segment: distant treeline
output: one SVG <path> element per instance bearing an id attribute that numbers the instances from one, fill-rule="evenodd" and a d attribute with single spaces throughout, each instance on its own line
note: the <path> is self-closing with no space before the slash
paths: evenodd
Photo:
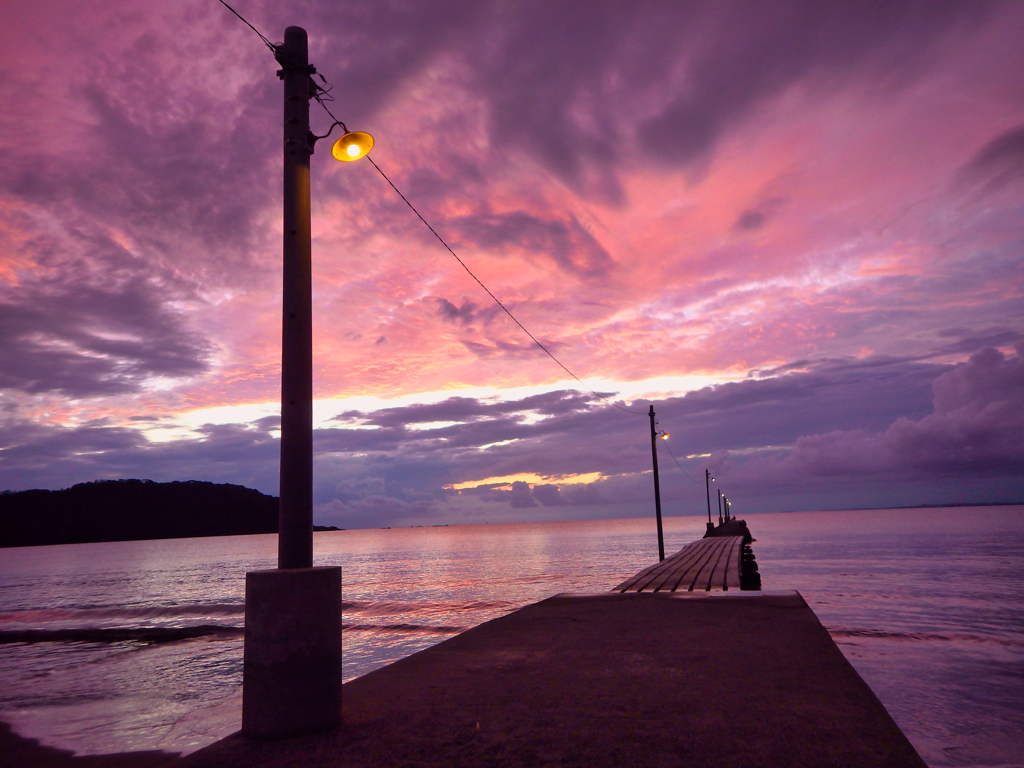
<path id="1" fill-rule="evenodd" d="M 147 480 L 115 480 L 84 483 L 60 491 L 36 490 L 0 493 L 0 547 L 269 533 L 278 531 L 278 498 L 241 486 L 197 481 L 159 483 Z"/>

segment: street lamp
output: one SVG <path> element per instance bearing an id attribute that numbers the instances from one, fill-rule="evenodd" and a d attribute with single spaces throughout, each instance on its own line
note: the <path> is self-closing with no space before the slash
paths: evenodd
<path id="1" fill-rule="evenodd" d="M 311 76 L 317 71 L 309 64 L 307 32 L 300 27 L 287 27 L 283 43 L 274 48 L 284 86 L 282 356 L 279 526 L 278 531 L 278 569 L 246 573 L 246 612 L 243 671 L 242 731 L 247 737 L 280 738 L 332 728 L 339 723 L 341 704 L 341 567 L 313 567 L 312 503 L 313 495 L 312 324 L 310 161 L 318 137 L 309 131 L 309 101 L 316 93 Z M 331 153 L 345 163 L 364 157 L 374 144 L 370 134 L 350 131 L 337 120 L 327 134 L 340 124 L 344 131 Z"/>
<path id="2" fill-rule="evenodd" d="M 664 547 L 661 508 L 660 489 L 656 441 L 659 436 L 659 432 L 656 428 L 655 413 L 653 403 L 649 410 L 654 487 L 655 493 L 656 514 L 659 557 L 659 561 L 664 561 Z M 669 434 L 661 432 L 663 439 L 667 438 Z"/>
<path id="3" fill-rule="evenodd" d="M 369 153 L 374 143 L 373 137 L 368 133 L 360 131 L 350 132 L 346 130 L 345 134 L 336 141 L 332 148 L 332 154 L 334 158 L 342 162 L 350 162 L 361 158 Z"/>
<path id="4" fill-rule="evenodd" d="M 706 468 L 705 472 L 706 484 L 707 509 L 708 511 L 708 530 L 713 529 L 713 523 L 711 515 L 710 500 L 710 493 L 709 488 L 710 482 L 715 481 L 715 478 L 711 477 L 709 469 Z"/>

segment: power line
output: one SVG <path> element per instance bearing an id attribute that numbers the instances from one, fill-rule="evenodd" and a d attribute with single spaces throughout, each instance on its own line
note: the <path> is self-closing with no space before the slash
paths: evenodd
<path id="1" fill-rule="evenodd" d="M 647 415 L 643 412 L 632 410 L 610 400 L 590 387 L 562 362 L 523 325 L 514 315 L 474 273 L 383 171 L 372 158 L 367 155 L 367 159 L 384 179 L 443 246 L 458 262 L 463 268 L 524 333 L 552 360 L 582 386 L 600 399 L 620 410 L 637 415 Z M 313 97 L 333 120 L 335 124 L 340 126 L 347 132 L 345 124 L 336 117 L 326 104 L 324 100 L 331 100 L 330 85 L 321 73 L 320 77 L 326 88 L 320 86 L 310 79 L 314 89 Z M 255 27 L 223 0 L 218 1 L 255 32 L 269 49 L 277 55 L 279 49 Z"/>
<path id="2" fill-rule="evenodd" d="M 676 465 L 685 476 L 693 482 L 699 484 L 699 481 L 690 476 L 675 457 L 667 441 L 663 441 L 665 448 L 667 449 Z"/>
<path id="3" fill-rule="evenodd" d="M 389 178 L 371 157 L 367 155 L 367 159 L 435 237 L 492 299 L 533 342 L 560 367 L 581 385 L 598 397 L 614 407 L 633 414 L 646 415 L 644 412 L 636 411 L 624 407 L 610 400 L 594 390 L 585 383 L 536 338 L 472 271 Z"/>
<path id="4" fill-rule="evenodd" d="M 257 34 L 267 47 L 273 52 L 277 52 L 276 46 L 255 27 L 242 16 L 224 0 L 219 0 L 225 7 Z"/>

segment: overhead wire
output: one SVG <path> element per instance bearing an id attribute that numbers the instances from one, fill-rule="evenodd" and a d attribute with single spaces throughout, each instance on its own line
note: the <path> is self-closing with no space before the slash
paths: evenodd
<path id="1" fill-rule="evenodd" d="M 600 394 L 584 382 L 571 370 L 564 364 L 520 322 L 515 316 L 471 270 L 468 266 L 455 252 L 397 187 L 371 157 L 367 156 L 368 160 L 428 229 L 465 270 L 509 317 L 542 351 L 575 380 L 593 394 L 610 405 L 626 412 L 645 416 L 645 412 L 632 410 L 615 402 Z"/>
<path id="2" fill-rule="evenodd" d="M 224 0 L 218 0 L 223 5 L 258 35 L 263 42 L 271 51 L 276 53 L 276 46 L 254 26 L 242 16 Z"/>
<path id="3" fill-rule="evenodd" d="M 676 465 L 685 476 L 693 482 L 699 484 L 699 481 L 689 475 L 679 462 L 672 451 L 669 445 L 667 440 L 663 441 L 664 446 L 668 451 Z"/>
<path id="4" fill-rule="evenodd" d="M 367 155 L 366 158 L 395 192 L 449 253 L 523 332 L 552 360 L 582 386 L 600 399 L 618 409 L 628 413 L 647 416 L 646 412 L 630 409 L 611 400 L 589 386 L 564 364 L 542 343 L 536 338 L 494 294 L 457 254 L 372 158 Z M 316 73 L 321 79 L 323 86 L 317 84 L 311 76 L 310 83 L 313 88 L 313 97 L 333 120 L 335 125 L 339 125 L 347 132 L 345 124 L 336 117 L 325 102 L 335 100 L 331 94 L 333 87 L 321 73 Z M 253 31 L 276 57 L 279 48 L 224 0 L 218 1 Z M 666 441 L 665 447 L 679 470 L 694 483 L 699 482 L 687 473 L 673 453 Z"/>
<path id="5" fill-rule="evenodd" d="M 489 296 L 508 316 L 542 351 L 575 380 L 594 395 L 616 408 L 633 414 L 647 415 L 643 412 L 629 409 L 607 398 L 590 387 L 565 365 L 518 320 L 515 316 L 476 275 L 418 210 L 390 178 L 370 156 L 366 155 L 367 159 L 401 199 L 442 245 Z M 318 92 L 313 97 L 333 120 L 347 130 L 344 125 L 330 110 L 320 97 L 318 85 Z"/>
<path id="6" fill-rule="evenodd" d="M 469 267 L 448 244 L 372 158 L 365 156 L 376 170 L 441 244 L 504 312 L 541 350 L 578 383 L 597 397 L 612 406 L 625 412 L 638 415 L 647 415 L 646 412 L 630 409 L 611 400 L 589 386 L 564 364 L 542 343 L 538 340 L 473 272 Z M 310 77 L 310 82 L 313 87 L 313 98 L 321 106 L 337 125 L 347 132 L 345 124 L 336 117 L 325 102 L 334 100 L 330 93 L 333 87 L 322 74 L 317 73 L 325 87 L 321 87 Z M 244 23 L 252 29 L 276 56 L 278 48 L 256 28 L 224 0 L 218 0 Z"/>

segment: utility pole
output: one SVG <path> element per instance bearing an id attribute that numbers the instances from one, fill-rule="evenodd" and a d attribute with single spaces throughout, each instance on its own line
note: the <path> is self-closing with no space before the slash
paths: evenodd
<path id="1" fill-rule="evenodd" d="M 652 403 L 649 411 L 653 468 L 656 513 L 659 556 L 660 561 L 665 560 L 664 551 L 659 478 L 657 452 L 657 436 L 654 407 Z"/>
<path id="2" fill-rule="evenodd" d="M 283 45 L 275 46 L 275 57 L 281 66 L 278 76 L 284 81 L 283 289 L 280 489 L 278 569 L 246 572 L 245 625 L 243 672 L 242 734 L 256 738 L 285 738 L 337 727 L 341 711 L 341 567 L 312 567 L 312 312 L 311 285 L 310 162 L 315 137 L 309 132 L 309 105 L 313 67 L 309 66 L 307 32 L 300 27 L 287 27 Z"/>
<path id="3" fill-rule="evenodd" d="M 284 82 L 284 163 L 282 360 L 279 539 L 278 566 L 283 569 L 312 567 L 312 320 L 311 291 L 310 157 L 312 149 L 309 126 L 310 74 L 306 31 L 298 27 L 288 27 L 285 32 L 284 52 L 278 49 L 278 58 L 283 68 L 277 73 Z"/>

